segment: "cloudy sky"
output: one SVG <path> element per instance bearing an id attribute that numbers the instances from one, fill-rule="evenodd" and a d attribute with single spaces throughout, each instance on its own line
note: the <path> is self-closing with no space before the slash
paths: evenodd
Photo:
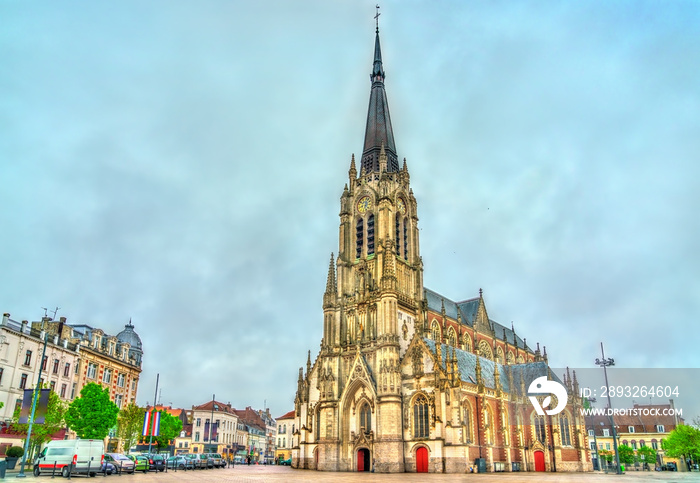
<path id="1" fill-rule="evenodd" d="M 153 402 L 156 374 L 160 373 L 161 403 L 187 407 L 216 398 L 239 407 L 268 405 L 276 417 L 292 408 L 299 366 L 318 351 L 322 330 L 322 299 L 330 253 L 337 251 L 339 202 L 352 153 L 361 154 L 374 42 L 374 2 L 201 1 L 37 2 L 0 1 L 0 18 L 0 309 L 16 320 L 39 320 L 45 307 L 60 307 L 57 315 L 116 334 L 131 318 L 143 341 L 145 356 L 138 403 Z M 490 317 L 507 325 L 513 320 L 518 334 L 546 346 L 553 366 L 592 367 L 602 341 L 621 367 L 700 368 L 697 325 L 700 312 L 700 189 L 700 4 L 693 1 L 551 1 L 382 2 L 380 24 L 387 91 L 399 157 L 406 157 L 418 205 L 426 286 L 456 301 L 476 296 L 482 287 Z"/>

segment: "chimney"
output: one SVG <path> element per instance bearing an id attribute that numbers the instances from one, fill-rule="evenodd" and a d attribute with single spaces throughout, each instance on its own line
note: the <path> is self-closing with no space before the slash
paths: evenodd
<path id="1" fill-rule="evenodd" d="M 10 315 L 9 313 L 4 313 L 3 316 L 2 321 L 2 325 L 4 326 L 8 325 L 8 323 Z"/>
<path id="2" fill-rule="evenodd" d="M 23 320 L 21 323 L 21 333 L 26 333 L 27 329 L 28 322 L 27 320 Z"/>

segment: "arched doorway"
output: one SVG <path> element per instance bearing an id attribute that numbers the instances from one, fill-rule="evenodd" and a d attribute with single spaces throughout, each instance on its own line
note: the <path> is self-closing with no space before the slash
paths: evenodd
<path id="1" fill-rule="evenodd" d="M 360 472 L 366 471 L 370 471 L 371 462 L 370 459 L 370 451 L 366 448 L 359 448 L 357 454 L 357 471 Z"/>
<path id="2" fill-rule="evenodd" d="M 534 453 L 534 457 L 535 471 L 538 472 L 544 472 L 545 470 L 545 466 L 544 453 L 541 451 L 535 451 Z"/>
<path id="3" fill-rule="evenodd" d="M 427 448 L 423 447 L 419 447 L 416 451 L 416 473 L 428 473 L 428 452 Z"/>

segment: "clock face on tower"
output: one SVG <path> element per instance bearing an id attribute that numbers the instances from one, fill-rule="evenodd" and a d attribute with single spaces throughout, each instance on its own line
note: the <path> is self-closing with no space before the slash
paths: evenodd
<path id="1" fill-rule="evenodd" d="M 371 209 L 372 207 L 372 202 L 369 196 L 364 196 L 358 201 L 357 208 L 360 213 L 364 213 Z"/>
<path id="2" fill-rule="evenodd" d="M 398 198 L 397 205 L 398 210 L 403 216 L 406 212 L 406 208 L 404 200 L 402 198 Z"/>

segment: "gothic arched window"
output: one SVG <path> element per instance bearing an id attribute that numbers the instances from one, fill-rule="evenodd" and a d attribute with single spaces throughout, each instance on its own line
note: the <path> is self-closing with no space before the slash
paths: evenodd
<path id="1" fill-rule="evenodd" d="M 427 438 L 429 435 L 429 409 L 427 400 L 424 395 L 420 394 L 415 398 L 413 407 L 414 425 L 414 438 Z"/>
<path id="2" fill-rule="evenodd" d="M 471 352 L 472 350 L 472 344 L 471 339 L 469 335 L 465 333 L 463 336 L 463 347 L 465 351 Z"/>
<path id="3" fill-rule="evenodd" d="M 371 409 L 369 404 L 366 402 L 361 406 L 360 413 L 360 428 L 364 428 L 363 429 L 365 433 L 369 433 L 371 429 Z"/>
<path id="4" fill-rule="evenodd" d="M 408 220 L 406 216 L 403 221 L 403 247 L 404 259 L 408 260 Z"/>
<path id="5" fill-rule="evenodd" d="M 484 340 L 482 340 L 479 344 L 479 355 L 490 360 L 493 360 L 493 354 L 492 349 L 488 342 Z"/>
<path id="6" fill-rule="evenodd" d="M 433 320 L 431 329 L 432 333 L 432 337 L 435 342 L 437 343 L 441 343 L 441 331 L 439 325 L 436 320 Z"/>
<path id="7" fill-rule="evenodd" d="M 506 361 L 508 364 L 513 364 L 515 361 L 515 359 L 512 351 L 507 352 Z"/>
<path id="8" fill-rule="evenodd" d="M 485 438 L 487 444 L 494 444 L 494 435 L 496 428 L 494 427 L 495 421 L 491 412 L 490 408 L 487 407 L 484 412 L 484 418 Z"/>
<path id="9" fill-rule="evenodd" d="M 498 347 L 496 353 L 496 362 L 503 364 L 504 362 L 504 356 L 503 351 L 501 347 Z"/>
<path id="10" fill-rule="evenodd" d="M 569 420 L 567 414 L 562 414 L 560 417 L 560 426 L 561 442 L 563 446 L 571 446 L 571 441 L 569 424 Z"/>
<path id="11" fill-rule="evenodd" d="M 535 416 L 535 435 L 537 439 L 540 443 L 544 444 L 546 439 L 546 434 L 544 416 Z"/>
<path id="12" fill-rule="evenodd" d="M 464 431 L 463 435 L 465 443 L 472 443 L 471 422 L 471 408 L 468 402 L 466 400 L 463 404 L 463 420 L 462 418 L 463 423 Z"/>
<path id="13" fill-rule="evenodd" d="M 374 254 L 374 250 L 375 246 L 374 241 L 374 215 L 370 214 L 368 219 L 367 228 L 367 254 L 369 255 Z"/>
<path id="14" fill-rule="evenodd" d="M 396 254 L 400 256 L 400 232 L 401 234 L 400 227 L 400 217 L 396 215 L 395 222 L 395 242 Z"/>
<path id="15" fill-rule="evenodd" d="M 447 339 L 447 343 L 453 347 L 457 347 L 457 336 L 455 331 L 453 327 L 451 327 L 448 331 Z"/>
<path id="16" fill-rule="evenodd" d="M 358 218 L 356 226 L 356 258 L 361 258 L 362 255 L 364 230 L 363 218 Z"/>

